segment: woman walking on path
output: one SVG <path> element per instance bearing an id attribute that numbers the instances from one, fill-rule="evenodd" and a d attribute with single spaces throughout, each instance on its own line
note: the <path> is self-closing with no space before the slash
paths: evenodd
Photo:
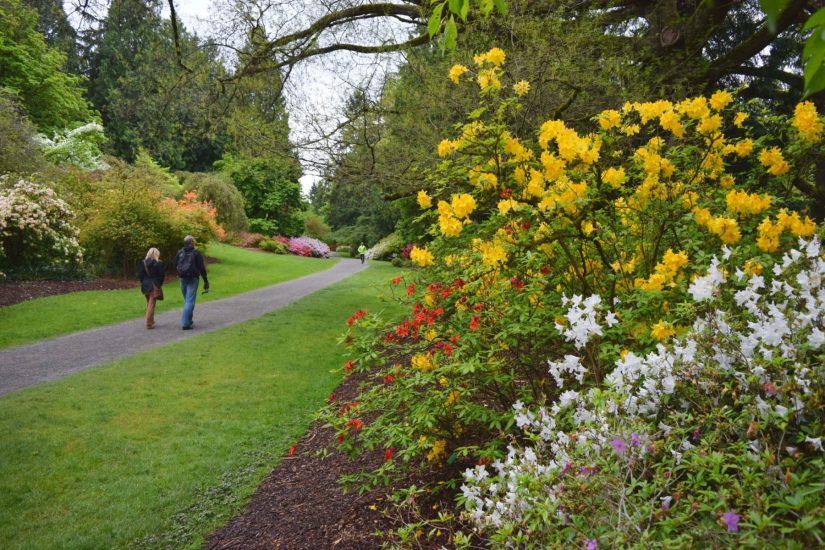
<path id="1" fill-rule="evenodd" d="M 154 325 L 154 313 L 157 300 L 163 300 L 163 296 L 162 287 L 165 275 L 163 264 L 159 259 L 161 254 L 158 249 L 153 247 L 149 249 L 145 258 L 139 267 L 137 275 L 141 282 L 141 290 L 145 297 L 147 302 L 146 315 L 146 329 L 153 329 Z"/>

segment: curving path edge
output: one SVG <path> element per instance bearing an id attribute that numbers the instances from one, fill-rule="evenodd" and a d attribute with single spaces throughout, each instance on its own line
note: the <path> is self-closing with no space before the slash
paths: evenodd
<path id="1" fill-rule="evenodd" d="M 79 332 L 35 343 L 15 347 L 0 351 L 0 396 L 42 382 L 61 378 L 78 371 L 166 344 L 256 318 L 341 280 L 365 268 L 358 260 L 340 259 L 336 264 L 324 271 L 216 301 L 196 303 L 194 330 L 184 331 L 180 329 L 180 309 L 156 315 L 155 330 L 146 330 L 143 318 Z M 180 291 L 174 286 L 169 286 L 167 292 Z"/>

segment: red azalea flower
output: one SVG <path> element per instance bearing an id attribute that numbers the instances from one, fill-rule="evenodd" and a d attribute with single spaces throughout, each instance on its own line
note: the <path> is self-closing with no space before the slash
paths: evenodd
<path id="1" fill-rule="evenodd" d="M 480 466 L 482 465 L 486 466 L 491 464 L 491 460 L 489 458 L 485 457 L 480 457 L 477 462 L 476 464 Z"/>
<path id="2" fill-rule="evenodd" d="M 407 287 L 407 294 L 408 296 L 412 296 L 414 294 L 415 290 L 415 285 L 416 284 L 412 283 Z"/>
<path id="3" fill-rule="evenodd" d="M 350 420 L 347 425 L 351 427 L 354 427 L 355 429 L 360 431 L 363 427 L 363 422 L 356 418 Z"/>
<path id="4" fill-rule="evenodd" d="M 351 371 L 354 365 L 353 361 L 352 360 L 348 360 L 345 364 L 345 370 L 346 374 L 349 374 Z"/>
<path id="5" fill-rule="evenodd" d="M 387 374 L 383 379 L 384 383 L 391 383 L 395 381 L 395 377 L 391 374 Z"/>
<path id="6" fill-rule="evenodd" d="M 441 287 L 439 283 L 435 282 L 436 283 L 431 283 L 427 288 L 429 292 L 434 293 L 439 291 Z"/>
<path id="7" fill-rule="evenodd" d="M 540 270 L 543 274 L 547 274 L 550 273 L 551 269 L 547 264 L 541 266 Z"/>
<path id="8" fill-rule="evenodd" d="M 531 227 L 531 223 L 529 221 L 525 220 L 522 224 L 522 228 L 525 230 L 529 229 Z"/>
<path id="9" fill-rule="evenodd" d="M 485 308 L 485 304 L 480 302 L 473 305 L 473 310 L 477 312 L 480 312 L 484 310 Z"/>
<path id="10" fill-rule="evenodd" d="M 402 325 L 397 327 L 395 332 L 397 336 L 401 337 L 405 337 L 409 335 L 409 331 L 407 327 L 404 325 Z"/>
<path id="11" fill-rule="evenodd" d="M 398 284 L 402 281 L 402 277 L 400 276 L 392 279 L 391 278 L 391 283 L 394 284 Z"/>
<path id="12" fill-rule="evenodd" d="M 454 343 L 452 344 L 457 344 L 458 340 L 459 342 L 460 337 L 459 335 L 455 335 L 450 338 L 450 342 Z"/>
<path id="13" fill-rule="evenodd" d="M 502 190 L 500 194 L 501 198 L 506 199 L 510 198 L 512 194 L 512 189 L 510 188 L 504 188 L 506 189 Z"/>
<path id="14" fill-rule="evenodd" d="M 452 354 L 453 348 L 449 343 L 443 342 L 443 352 L 446 356 L 450 356 Z"/>
<path id="15" fill-rule="evenodd" d="M 327 402 L 331 402 L 335 400 L 336 398 L 335 394 L 334 392 L 330 394 L 327 399 Z"/>
<path id="16" fill-rule="evenodd" d="M 474 316 L 471 321 L 469 325 L 469 329 L 473 331 L 477 331 L 480 320 L 478 316 Z"/>
<path id="17" fill-rule="evenodd" d="M 460 279 L 455 279 L 453 282 L 453 286 L 456 288 L 461 288 L 464 286 L 465 282 L 462 279 L 458 278 Z"/>
<path id="18" fill-rule="evenodd" d="M 386 450 L 385 448 L 384 458 L 384 462 L 388 461 L 392 458 L 394 454 L 394 450 L 391 448 L 387 448 Z"/>
<path id="19" fill-rule="evenodd" d="M 288 452 L 288 456 L 292 457 L 293 456 L 294 456 L 296 449 L 296 445 L 292 445 L 289 449 Z"/>
<path id="20" fill-rule="evenodd" d="M 510 280 L 511 287 L 517 290 L 520 290 L 524 288 L 525 284 L 517 277 L 512 277 Z"/>
<path id="21" fill-rule="evenodd" d="M 341 444 L 343 443 L 344 438 L 343 434 L 342 434 L 337 437 L 337 440 L 340 445 Z"/>
<path id="22" fill-rule="evenodd" d="M 345 340 L 345 346 L 348 347 L 350 346 L 352 342 L 352 338 L 351 336 L 347 336 L 347 337 Z"/>

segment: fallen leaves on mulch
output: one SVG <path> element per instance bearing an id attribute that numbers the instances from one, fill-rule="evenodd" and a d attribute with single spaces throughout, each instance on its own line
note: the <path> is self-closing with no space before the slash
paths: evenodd
<path id="1" fill-rule="evenodd" d="M 390 488 L 378 488 L 361 494 L 343 493 L 339 481 L 340 476 L 378 468 L 383 460 L 384 450 L 363 454 L 353 460 L 335 450 L 335 432 L 317 420 L 263 482 L 259 486 L 243 512 L 207 538 L 204 547 L 211 550 L 272 548 L 296 550 L 334 549 L 339 550 L 362 550 L 381 549 L 387 534 L 399 526 L 396 521 L 382 511 L 393 507 L 387 500 Z M 366 376 L 355 374 L 346 378 L 334 392 L 336 401 L 349 402 L 357 397 L 359 385 Z M 444 546 L 433 542 L 419 547 L 439 548 Z M 329 451 L 327 458 L 320 458 L 319 452 Z"/>

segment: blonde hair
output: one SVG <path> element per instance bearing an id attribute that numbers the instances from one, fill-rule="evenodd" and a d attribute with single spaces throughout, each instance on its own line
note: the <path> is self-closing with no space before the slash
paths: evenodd
<path id="1" fill-rule="evenodd" d="M 160 255 L 160 251 L 156 248 L 153 247 L 148 250 L 145 260 L 153 259 L 155 260 L 159 260 Z"/>

